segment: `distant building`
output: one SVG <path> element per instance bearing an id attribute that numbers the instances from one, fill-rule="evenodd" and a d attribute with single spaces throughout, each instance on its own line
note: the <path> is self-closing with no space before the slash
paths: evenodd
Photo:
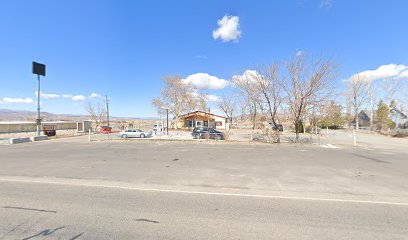
<path id="1" fill-rule="evenodd" d="M 182 115 L 177 123 L 176 123 L 178 128 L 189 129 L 191 129 L 195 127 L 210 127 L 218 129 L 226 129 L 226 124 L 227 118 L 219 115 L 214 114 L 207 112 L 199 111 L 195 111 Z"/>
<path id="2" fill-rule="evenodd" d="M 359 115 L 358 113 L 358 118 L 359 128 L 365 128 L 370 127 L 370 120 L 371 120 L 369 116 L 364 112 L 366 111 L 360 111 Z M 353 126 L 356 126 L 356 118 L 354 118 L 352 122 Z"/>

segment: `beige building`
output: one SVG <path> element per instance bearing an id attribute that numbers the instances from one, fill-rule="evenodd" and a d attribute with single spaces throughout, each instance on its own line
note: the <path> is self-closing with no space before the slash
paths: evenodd
<path id="1" fill-rule="evenodd" d="M 188 129 L 192 129 L 195 127 L 212 127 L 216 129 L 226 130 L 226 122 L 227 118 L 219 115 L 213 114 L 208 112 L 198 111 L 194 111 L 196 112 L 191 112 L 187 114 L 182 115 L 177 123 L 177 128 Z"/>

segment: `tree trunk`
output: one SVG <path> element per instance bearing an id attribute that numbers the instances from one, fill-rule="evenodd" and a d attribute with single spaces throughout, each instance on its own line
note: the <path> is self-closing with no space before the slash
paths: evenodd
<path id="1" fill-rule="evenodd" d="M 300 122 L 297 118 L 295 121 L 295 128 L 296 138 L 296 142 L 299 142 L 299 136 L 300 126 Z"/>

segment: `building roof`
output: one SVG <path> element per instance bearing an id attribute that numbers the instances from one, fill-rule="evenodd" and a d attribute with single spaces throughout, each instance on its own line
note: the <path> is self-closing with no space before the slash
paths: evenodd
<path id="1" fill-rule="evenodd" d="M 225 118 L 227 117 L 218 115 L 208 112 L 200 111 L 195 111 L 193 112 L 189 112 L 191 113 L 184 114 L 179 117 L 184 118 L 186 118 L 198 113 L 202 113 L 206 115 L 214 116 L 218 117 L 227 119 Z"/>

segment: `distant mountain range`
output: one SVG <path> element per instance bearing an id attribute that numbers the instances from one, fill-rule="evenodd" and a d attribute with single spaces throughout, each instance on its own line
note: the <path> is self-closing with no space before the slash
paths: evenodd
<path id="1" fill-rule="evenodd" d="M 0 109 L 0 121 L 34 121 L 37 117 L 37 112 L 33 111 L 19 110 L 4 109 Z M 46 121 L 55 120 L 77 121 L 90 119 L 88 115 L 63 114 L 57 114 L 45 112 L 41 112 L 41 118 Z M 110 121 L 122 121 L 126 120 L 130 121 L 143 119 L 146 120 L 153 120 L 158 119 L 153 117 L 142 118 L 124 117 L 120 117 L 110 116 Z"/>

